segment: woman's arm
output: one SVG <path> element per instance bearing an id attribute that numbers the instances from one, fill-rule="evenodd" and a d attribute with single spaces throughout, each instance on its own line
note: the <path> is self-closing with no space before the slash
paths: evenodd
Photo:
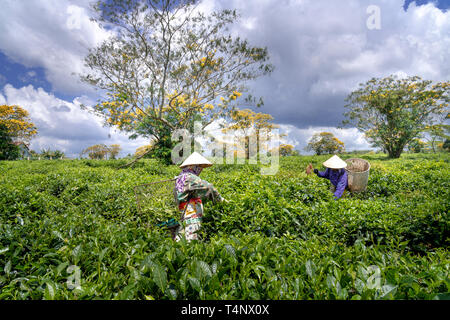
<path id="1" fill-rule="evenodd" d="M 318 177 L 325 178 L 329 178 L 329 170 L 331 169 L 327 168 L 326 170 L 322 172 L 317 170 L 318 169 L 314 169 L 314 173 L 316 173 Z"/>
<path id="2" fill-rule="evenodd" d="M 336 200 L 342 197 L 342 195 L 344 192 L 347 185 L 348 177 L 347 178 L 347 173 L 345 170 L 344 172 L 340 177 L 336 187 L 336 189 L 334 193 L 335 199 Z"/>
<path id="3" fill-rule="evenodd" d="M 201 198 L 203 200 L 220 201 L 224 200 L 220 194 L 214 186 L 210 183 L 205 180 L 203 180 L 197 176 L 193 175 L 186 179 L 186 186 L 185 190 L 191 194 L 192 196 Z"/>

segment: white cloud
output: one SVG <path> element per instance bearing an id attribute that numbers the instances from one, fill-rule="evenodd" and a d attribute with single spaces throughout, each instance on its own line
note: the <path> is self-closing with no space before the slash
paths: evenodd
<path id="1" fill-rule="evenodd" d="M 88 0 L 77 1 L 78 6 L 67 0 L 51 0 L 45 1 L 31 0 L 23 1 L 7 0 L 2 2 L 2 8 L 0 12 L 0 50 L 15 62 L 22 64 L 28 67 L 40 67 L 44 68 L 47 79 L 56 91 L 71 94 L 79 94 L 92 90 L 86 85 L 81 83 L 76 75 L 71 74 L 83 72 L 83 61 L 88 49 L 108 37 L 110 33 L 102 29 L 95 23 L 89 20 Z"/>
<path id="2" fill-rule="evenodd" d="M 404 0 L 381 1 L 377 0 L 345 1 L 324 0 L 282 1 L 277 0 L 255 1 L 234 1 L 214 1 L 216 7 L 238 8 L 242 15 L 242 21 L 232 29 L 235 34 L 247 39 L 254 45 L 267 46 L 275 68 L 274 73 L 268 77 L 258 80 L 251 85 L 255 94 L 264 97 L 265 104 L 260 111 L 272 114 L 277 122 L 287 123 L 304 128 L 311 126 L 336 126 L 341 122 L 345 97 L 360 84 L 374 77 L 384 77 L 394 73 L 409 75 L 418 75 L 425 79 L 437 81 L 448 80 L 450 76 L 450 11 L 443 11 L 437 8 L 431 3 L 422 6 L 410 5 L 406 12 L 403 8 Z M 380 30 L 368 30 L 366 22 L 369 16 L 366 10 L 369 5 L 379 5 L 381 19 Z"/>
<path id="3" fill-rule="evenodd" d="M 307 145 L 313 134 L 323 132 L 330 132 L 337 138 L 343 142 L 346 150 L 348 151 L 357 150 L 366 150 L 373 149 L 364 137 L 363 133 L 359 132 L 356 128 L 349 128 L 339 129 L 335 127 L 320 127 L 298 128 L 292 125 L 280 125 L 280 132 L 285 133 L 288 135 L 286 142 L 292 145 L 303 154 L 307 153 L 304 149 Z"/>
<path id="4" fill-rule="evenodd" d="M 81 101 L 89 103 L 89 100 L 85 97 L 80 97 L 71 102 L 62 100 L 46 92 L 41 88 L 36 89 L 31 85 L 17 89 L 8 84 L 2 89 L 6 99 L 0 93 L 0 102 L 5 99 L 4 103 L 11 104 L 16 104 L 27 110 L 30 114 L 31 121 L 35 124 L 38 130 L 38 135 L 31 140 L 31 148 L 38 151 L 44 148 L 58 149 L 64 151 L 68 157 L 77 157 L 82 150 L 91 145 L 96 144 L 103 143 L 108 145 L 117 143 L 121 145 L 123 149 L 121 155 L 125 155 L 129 153 L 133 154 L 136 148 L 148 143 L 145 139 L 129 140 L 125 134 L 116 132 L 109 128 L 103 127 L 101 119 L 79 108 Z"/>

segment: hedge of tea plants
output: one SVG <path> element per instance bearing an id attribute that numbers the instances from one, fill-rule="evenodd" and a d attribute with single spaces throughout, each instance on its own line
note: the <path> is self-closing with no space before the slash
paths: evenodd
<path id="1" fill-rule="evenodd" d="M 348 193 L 338 201 L 333 200 L 328 180 L 304 174 L 304 169 L 310 161 L 318 169 L 328 156 L 282 157 L 277 175 L 263 177 L 257 165 L 216 165 L 203 171 L 200 177 L 214 184 L 229 203 L 206 203 L 202 240 L 189 243 L 172 241 L 165 230 L 155 227 L 154 214 L 138 211 L 133 186 L 175 177 L 180 172 L 176 166 L 166 166 L 154 160 L 142 160 L 132 168 L 120 169 L 125 160 L 107 160 L 1 161 L 0 167 L 0 299 L 448 299 L 450 262 L 449 248 L 450 168 L 448 154 L 404 154 L 400 159 L 388 160 L 383 154 L 350 155 L 341 158 L 359 157 L 370 161 L 371 167 L 367 191 L 360 193 Z"/>

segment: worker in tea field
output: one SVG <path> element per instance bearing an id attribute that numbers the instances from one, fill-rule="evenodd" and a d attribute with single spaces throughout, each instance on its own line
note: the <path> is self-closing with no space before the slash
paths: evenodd
<path id="1" fill-rule="evenodd" d="M 335 155 L 323 163 L 323 166 L 327 168 L 325 171 L 318 171 L 318 169 L 313 169 L 311 162 L 306 169 L 307 174 L 310 174 L 312 170 L 319 177 L 329 179 L 332 185 L 332 191 L 334 194 L 335 200 L 341 198 L 348 186 L 348 176 L 345 168 L 348 164 L 336 155 Z"/>
<path id="2" fill-rule="evenodd" d="M 207 200 L 212 201 L 221 202 L 225 200 L 214 187 L 213 185 L 199 177 L 202 170 L 206 167 L 212 166 L 212 163 L 195 151 L 180 166 L 182 171 L 176 180 L 175 191 L 175 196 L 178 207 L 182 215 L 181 223 L 174 232 L 174 240 L 179 241 L 183 235 L 187 241 L 198 240 L 198 236 L 197 232 L 200 230 L 203 213 L 203 201 Z"/>

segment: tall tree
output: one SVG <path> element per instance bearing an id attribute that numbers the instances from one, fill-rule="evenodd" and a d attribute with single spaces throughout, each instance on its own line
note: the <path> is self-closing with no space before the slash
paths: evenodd
<path id="1" fill-rule="evenodd" d="M 381 147 L 392 158 L 399 158 L 406 145 L 416 138 L 429 126 L 433 125 L 440 120 L 447 109 L 449 101 L 450 83 L 446 82 L 434 83 L 428 80 L 423 80 L 417 76 L 400 79 L 390 76 L 385 78 L 374 78 L 363 84 L 346 98 L 348 103 L 345 107 L 349 110 L 343 115 L 347 118 L 341 123 L 345 126 L 350 124 L 362 131 L 373 146 Z"/>
<path id="2" fill-rule="evenodd" d="M 306 151 L 314 151 L 318 155 L 327 154 L 331 154 L 344 152 L 344 143 L 337 138 L 331 133 L 327 132 L 322 132 L 318 133 L 315 133 L 311 138 L 305 148 Z"/>
<path id="3" fill-rule="evenodd" d="M 81 79 L 105 92 L 105 97 L 92 110 L 105 119 L 105 123 L 130 133 L 130 138 L 145 137 L 154 140 L 154 149 L 163 148 L 162 157 L 168 157 L 172 146 L 171 133 L 177 129 L 192 129 L 194 121 L 201 121 L 203 129 L 215 120 L 227 115 L 236 105 L 237 98 L 244 92 L 248 91 L 247 82 L 271 72 L 274 68 L 268 62 L 268 49 L 251 46 L 248 41 L 231 35 L 227 30 L 239 18 L 235 10 L 223 10 L 206 15 L 198 9 L 198 1 L 186 0 L 144 0 L 138 1 L 106 0 L 97 2 L 94 7 L 98 15 L 95 20 L 116 33 L 96 48 L 91 49 L 85 61 L 90 70 L 87 74 L 82 75 Z M 262 100 L 248 94 L 244 100 L 248 103 L 261 104 Z"/>

